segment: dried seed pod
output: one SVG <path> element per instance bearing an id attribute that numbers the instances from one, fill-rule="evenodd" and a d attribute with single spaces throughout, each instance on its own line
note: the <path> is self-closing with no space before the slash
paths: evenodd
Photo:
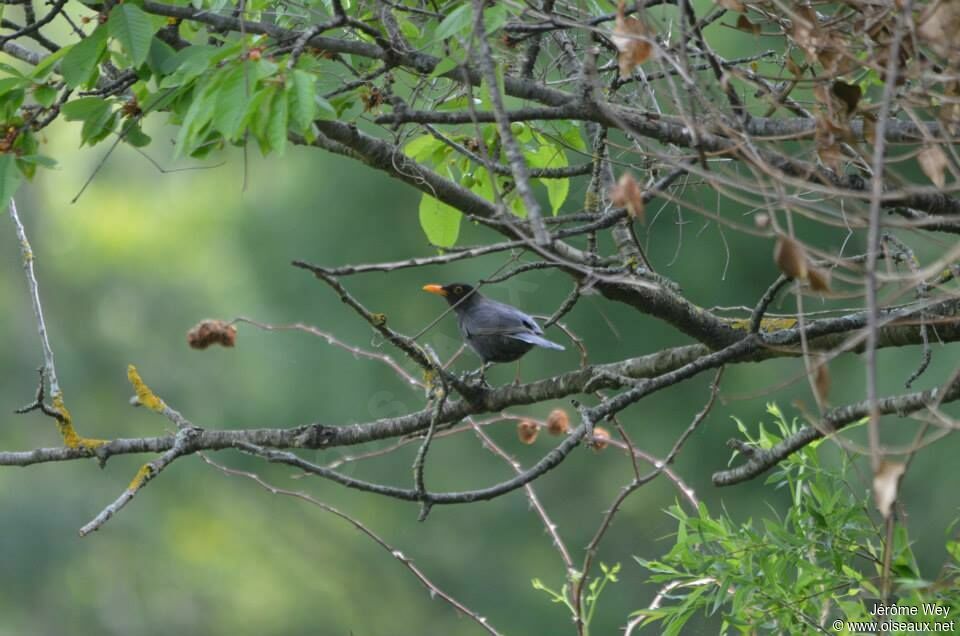
<path id="1" fill-rule="evenodd" d="M 558 436 L 567 434 L 569 430 L 569 418 L 566 412 L 562 409 L 557 408 L 551 411 L 547 419 L 547 431 L 552 435 Z"/>
<path id="2" fill-rule="evenodd" d="M 237 331 L 234 326 L 221 320 L 208 319 L 200 322 L 187 332 L 187 340 L 190 347 L 196 349 L 205 349 L 213 344 L 219 344 L 225 347 L 233 347 L 236 341 Z"/>
<path id="3" fill-rule="evenodd" d="M 525 444 L 532 444 L 535 442 L 539 432 L 539 428 L 536 423 L 528 419 L 524 419 L 519 422 L 517 426 L 517 434 L 520 441 Z"/>
<path id="4" fill-rule="evenodd" d="M 616 206 L 626 208 L 631 217 L 636 218 L 643 222 L 645 208 L 642 190 L 632 174 L 626 172 L 621 176 L 616 185 L 612 187 L 609 194 L 611 202 Z"/>
<path id="5" fill-rule="evenodd" d="M 595 452 L 599 452 L 605 449 L 609 444 L 609 440 L 611 439 L 611 435 L 609 431 L 602 427 L 596 426 L 593 430 L 593 436 L 589 443 Z"/>

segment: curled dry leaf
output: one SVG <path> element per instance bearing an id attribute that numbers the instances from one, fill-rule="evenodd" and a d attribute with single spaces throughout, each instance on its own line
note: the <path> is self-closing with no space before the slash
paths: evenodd
<path id="1" fill-rule="evenodd" d="M 928 145 L 919 153 L 917 158 L 921 168 L 926 176 L 939 188 L 945 187 L 945 172 L 948 162 L 948 158 L 942 149 L 937 145 Z"/>
<path id="2" fill-rule="evenodd" d="M 519 422 L 517 426 L 517 434 L 520 441 L 525 444 L 533 444 L 536 440 L 539 432 L 539 428 L 536 423 L 528 419 L 524 419 Z"/>
<path id="3" fill-rule="evenodd" d="M 631 217 L 636 218 L 643 222 L 645 208 L 642 191 L 639 185 L 631 173 L 624 173 L 610 192 L 610 198 L 613 205 L 626 208 Z"/>
<path id="4" fill-rule="evenodd" d="M 807 279 L 809 270 L 806 252 L 802 245 L 791 237 L 784 235 L 780 235 L 777 240 L 774 253 L 774 260 L 781 272 L 790 278 L 802 280 Z"/>
<path id="5" fill-rule="evenodd" d="M 618 6 L 615 25 L 611 39 L 619 53 L 618 59 L 621 79 L 630 77 L 635 67 L 649 59 L 652 51 L 652 45 L 649 39 L 649 31 L 642 21 L 632 16 L 625 16 L 625 2 L 621 1 Z"/>
<path id="6" fill-rule="evenodd" d="M 558 436 L 566 434 L 569 430 L 569 418 L 566 412 L 562 409 L 555 409 L 548 414 L 546 430 L 552 435 Z"/>
<path id="7" fill-rule="evenodd" d="M 736 24 L 737 29 L 756 35 L 760 34 L 761 30 L 761 26 L 758 24 L 752 23 L 746 16 L 741 14 L 738 18 Z"/>
<path id="8" fill-rule="evenodd" d="M 952 59 L 958 57 L 958 49 L 956 45 L 957 32 L 960 31 L 960 4 L 954 0 L 946 0 L 939 2 L 933 2 L 928 4 L 917 22 L 917 33 L 920 39 L 930 46 L 939 55 Z"/>
<path id="9" fill-rule="evenodd" d="M 883 461 L 873 477 L 873 492 L 877 508 L 885 519 L 889 518 L 893 505 L 897 499 L 900 480 L 907 468 L 904 463 Z"/>
<path id="10" fill-rule="evenodd" d="M 593 436 L 589 443 L 595 452 L 603 451 L 609 444 L 609 440 L 611 439 L 611 435 L 609 431 L 602 427 L 598 426 L 593 429 Z"/>
<path id="11" fill-rule="evenodd" d="M 205 349 L 211 345 L 215 344 L 219 344 L 225 347 L 233 347 L 236 341 L 237 331 L 234 326 L 221 320 L 208 319 L 200 322 L 188 331 L 187 336 L 187 340 L 190 347 L 196 349 Z"/>
<path id="12" fill-rule="evenodd" d="M 851 116 L 856 110 L 862 95 L 862 89 L 857 85 L 848 84 L 839 80 L 835 80 L 831 86 L 831 92 L 846 108 L 846 113 L 847 117 Z"/>
<path id="13" fill-rule="evenodd" d="M 863 137 L 869 144 L 874 145 L 876 138 L 876 116 L 871 113 L 864 113 L 863 118 Z"/>
<path id="14" fill-rule="evenodd" d="M 727 10 L 743 13 L 746 9 L 745 5 L 739 0 L 716 0 L 716 4 L 723 8 Z"/>
<path id="15" fill-rule="evenodd" d="M 813 386 L 818 398 L 821 403 L 826 403 L 830 391 L 831 383 L 831 377 L 829 371 L 827 360 L 825 356 L 820 356 L 815 362 L 812 370 L 813 378 Z"/>
<path id="16" fill-rule="evenodd" d="M 830 283 L 831 275 L 829 269 L 814 267 L 808 267 L 808 280 L 811 290 L 822 293 L 830 291 Z"/>

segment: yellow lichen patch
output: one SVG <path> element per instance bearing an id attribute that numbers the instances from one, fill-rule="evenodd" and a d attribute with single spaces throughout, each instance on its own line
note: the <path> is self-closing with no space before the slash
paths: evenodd
<path id="1" fill-rule="evenodd" d="M 151 463 L 147 463 L 142 465 L 128 486 L 128 490 L 133 491 L 137 491 L 148 481 L 155 475 L 155 467 Z"/>
<path id="2" fill-rule="evenodd" d="M 379 327 L 385 325 L 387 321 L 387 316 L 383 313 L 373 313 L 371 316 L 373 325 Z"/>
<path id="3" fill-rule="evenodd" d="M 797 320 L 793 318 L 765 318 L 761 320 L 760 330 L 769 333 L 785 329 L 794 328 L 797 324 Z M 745 331 L 749 330 L 751 319 L 735 319 L 728 322 L 733 329 Z"/>
<path id="4" fill-rule="evenodd" d="M 134 365 L 128 365 L 128 371 L 127 376 L 136 393 L 138 401 L 144 406 L 158 413 L 163 411 L 165 407 L 164 402 L 152 392 L 150 388 L 146 386 L 142 379 L 139 375 Z"/>
<path id="5" fill-rule="evenodd" d="M 77 432 L 72 421 L 72 417 L 63 400 L 61 393 L 57 393 L 52 399 L 54 408 L 60 415 L 57 424 L 65 446 L 69 448 L 83 448 L 91 450 L 107 444 L 109 440 L 86 438 L 81 437 Z"/>

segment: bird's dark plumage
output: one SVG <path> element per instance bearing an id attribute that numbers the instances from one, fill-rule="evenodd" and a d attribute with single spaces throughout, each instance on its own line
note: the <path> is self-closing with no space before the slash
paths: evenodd
<path id="1" fill-rule="evenodd" d="M 457 315 L 460 330 L 468 346 L 486 363 L 499 363 L 516 361 L 535 346 L 559 350 L 565 350 L 562 346 L 544 338 L 542 329 L 533 318 L 515 307 L 487 298 L 466 283 L 452 283 L 444 286 L 427 284 L 423 290 L 444 296 Z"/>

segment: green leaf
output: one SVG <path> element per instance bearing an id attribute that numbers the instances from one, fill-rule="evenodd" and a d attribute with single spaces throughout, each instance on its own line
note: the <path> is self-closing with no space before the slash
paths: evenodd
<path id="1" fill-rule="evenodd" d="M 525 156 L 532 167 L 539 168 L 560 168 L 567 167 L 568 163 L 566 156 L 562 149 L 550 143 L 544 143 L 533 153 L 529 153 Z M 565 179 L 539 179 L 547 191 L 553 214 L 557 214 L 568 196 L 570 187 L 569 178 Z"/>
<path id="2" fill-rule="evenodd" d="M 84 121 L 99 117 L 105 111 L 109 111 L 109 105 L 105 99 L 100 97 L 83 97 L 68 102 L 62 107 L 61 112 L 68 121 Z"/>
<path id="3" fill-rule="evenodd" d="M 203 140 L 201 138 L 201 133 L 213 117 L 216 104 L 216 89 L 218 81 L 222 76 L 214 76 L 207 79 L 206 83 L 195 88 L 193 100 L 185 115 L 178 134 L 176 142 L 175 158 L 189 156 Z"/>
<path id="4" fill-rule="evenodd" d="M 107 41 L 107 29 L 104 25 L 100 25 L 89 35 L 85 39 L 73 46 L 63 58 L 60 69 L 66 84 L 71 88 L 75 88 L 81 85 L 89 84 L 94 77 L 97 70 L 97 66 L 106 49 Z"/>
<path id="5" fill-rule="evenodd" d="M 267 138 L 270 148 L 278 154 L 282 156 L 286 148 L 288 127 L 288 103 L 285 91 L 277 91 L 272 101 L 270 111 L 270 118 L 267 127 Z"/>
<path id="6" fill-rule="evenodd" d="M 134 119 L 129 119 L 123 125 L 121 133 L 125 142 L 131 146 L 138 148 L 147 146 L 152 141 L 151 137 L 143 132 L 139 122 Z"/>
<path id="7" fill-rule="evenodd" d="M 173 72 L 160 82 L 160 88 L 168 88 L 182 85 L 199 76 L 209 68 L 213 57 L 218 51 L 216 47 L 205 45 L 192 45 L 177 52 L 165 65 Z"/>
<path id="8" fill-rule="evenodd" d="M 55 159 L 43 155 L 35 154 L 25 155 L 18 157 L 18 161 L 22 163 L 34 165 L 39 165 L 49 169 L 57 168 L 58 163 Z"/>
<path id="9" fill-rule="evenodd" d="M 56 52 L 46 56 L 32 71 L 29 75 L 34 79 L 41 80 L 52 70 L 56 64 L 72 50 L 74 45 L 69 45 L 61 48 Z"/>
<path id="10" fill-rule="evenodd" d="M 311 73 L 300 70 L 293 70 L 291 78 L 292 82 L 288 88 L 290 101 L 291 118 L 298 133 L 308 136 L 312 136 L 313 121 L 317 115 L 318 107 L 316 97 L 316 76 Z"/>
<path id="11" fill-rule="evenodd" d="M 423 194 L 419 207 L 419 215 L 420 223 L 428 239 L 432 244 L 442 247 L 452 247 L 457 242 L 462 215 L 458 210 L 442 202 L 427 194 Z"/>
<path id="12" fill-rule="evenodd" d="M 446 39 L 460 32 L 469 26 L 472 18 L 472 11 L 471 4 L 465 2 L 445 17 L 434 32 L 434 37 L 439 40 Z"/>
<path id="13" fill-rule="evenodd" d="M 403 150 L 404 154 L 418 162 L 423 162 L 430 158 L 437 147 L 443 143 L 436 139 L 432 135 L 424 134 L 413 139 L 406 144 Z"/>
<path id="14" fill-rule="evenodd" d="M 123 49 L 130 57 L 134 67 L 139 67 L 145 62 L 150 51 L 154 30 L 150 16 L 134 4 L 130 3 L 117 4 L 111 11 L 108 22 L 110 36 L 119 41 Z"/>
<path id="15" fill-rule="evenodd" d="M 456 68 L 458 64 L 457 60 L 452 57 L 443 57 L 435 67 L 433 71 L 431 72 L 430 77 L 438 77 Z"/>
<path id="16" fill-rule="evenodd" d="M 147 58 L 147 62 L 152 72 L 158 76 L 164 76 L 176 70 L 175 62 L 176 58 L 176 50 L 168 44 L 154 36 L 151 41 L 149 52 Z"/>
<path id="17" fill-rule="evenodd" d="M 9 202 L 15 193 L 22 179 L 22 175 L 16 164 L 16 156 L 12 153 L 0 154 L 0 209 L 6 211 Z"/>
<path id="18" fill-rule="evenodd" d="M 53 104 L 57 97 L 57 93 L 56 89 L 49 85 L 46 84 L 36 85 L 33 91 L 33 98 L 39 105 L 45 108 L 49 108 Z"/>
<path id="19" fill-rule="evenodd" d="M 213 126 L 222 133 L 226 139 L 235 139 L 242 131 L 242 122 L 248 99 L 247 70 L 242 62 L 226 72 L 218 84 L 215 96 L 216 104 L 212 119 Z"/>

